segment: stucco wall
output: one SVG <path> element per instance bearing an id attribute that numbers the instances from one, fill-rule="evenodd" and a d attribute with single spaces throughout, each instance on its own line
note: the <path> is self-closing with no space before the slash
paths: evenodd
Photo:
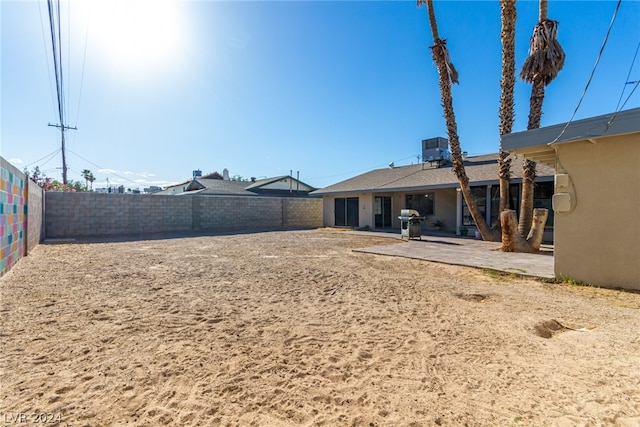
<path id="1" fill-rule="evenodd" d="M 565 213 L 555 212 L 555 275 L 560 278 L 569 278 L 598 286 L 640 289 L 640 228 L 637 223 L 640 215 L 640 134 L 635 134 L 599 139 L 595 143 L 584 141 L 559 144 L 557 148 L 559 159 L 557 173 L 567 173 L 570 178 L 570 186 L 563 188 L 556 186 L 555 192 L 568 192 L 572 199 L 572 211 Z"/>
<path id="2" fill-rule="evenodd" d="M 358 213 L 359 227 L 364 227 L 368 226 L 373 228 L 374 224 L 373 207 L 373 197 L 372 193 L 352 193 L 333 196 L 325 196 L 321 199 L 322 209 L 322 222 L 324 226 L 331 227 L 335 227 L 335 198 L 358 198 L 359 214 Z"/>
<path id="3" fill-rule="evenodd" d="M 39 243 L 42 237 L 42 201 L 43 193 L 42 189 L 29 179 L 20 171 L 0 156 L 0 276 L 9 270 L 21 257 L 25 255 Z"/>
<path id="4" fill-rule="evenodd" d="M 320 227 L 322 223 L 322 208 L 320 199 L 296 199 L 272 197 L 232 197 L 139 195 L 119 194 L 77 193 L 48 193 L 45 198 L 45 221 L 47 238 L 122 235 L 133 235 L 170 232 L 204 231 L 276 228 L 307 228 Z"/>
<path id="5" fill-rule="evenodd" d="M 378 196 L 392 197 L 392 214 L 391 218 L 392 222 L 391 227 L 399 229 L 401 225 L 399 218 L 401 211 L 405 206 L 406 194 L 415 194 L 429 192 L 435 193 L 435 198 L 434 215 L 427 218 L 423 224 L 423 228 L 433 230 L 433 221 L 438 218 L 446 222 L 445 230 L 450 231 L 455 230 L 456 208 L 456 191 L 452 188 L 447 189 L 425 190 L 407 193 L 403 192 L 389 193 L 359 193 L 325 196 L 323 198 L 323 224 L 326 226 L 335 226 L 335 203 L 334 201 L 336 197 L 359 197 L 359 227 L 363 227 L 367 226 L 374 228 L 375 223 L 374 206 L 375 197 Z"/>
<path id="6" fill-rule="evenodd" d="M 327 227 L 332 227 L 335 225 L 334 208 L 334 204 L 335 196 L 322 196 L 323 206 L 322 210 L 323 220 L 323 225 Z"/>
<path id="7" fill-rule="evenodd" d="M 427 227 L 434 230 L 433 223 L 437 218 L 445 221 L 445 226 L 442 231 L 456 232 L 457 194 L 456 189 L 453 188 L 449 189 L 435 190 L 435 198 L 434 215 L 427 220 Z"/>

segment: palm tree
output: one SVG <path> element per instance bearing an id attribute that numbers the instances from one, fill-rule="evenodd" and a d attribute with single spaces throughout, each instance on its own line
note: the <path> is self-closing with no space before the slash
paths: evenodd
<path id="1" fill-rule="evenodd" d="M 563 67 L 565 59 L 565 53 L 557 40 L 558 22 L 547 19 L 548 9 L 548 0 L 539 0 L 539 22 L 534 28 L 530 43 L 529 55 L 523 65 L 520 76 L 523 80 L 533 84 L 530 100 L 530 109 L 527 129 L 535 129 L 540 127 L 545 88 L 558 74 Z M 529 233 L 532 224 L 533 210 L 534 183 L 536 176 L 536 163 L 528 159 L 523 160 L 523 170 L 522 197 L 518 230 L 522 236 L 526 237 Z"/>
<path id="2" fill-rule="evenodd" d="M 92 184 L 96 179 L 92 172 L 90 172 L 87 178 L 87 179 L 90 184 L 90 189 L 92 192 Z"/>
<path id="3" fill-rule="evenodd" d="M 501 94 L 499 116 L 500 114 L 500 136 L 511 133 L 514 120 L 514 97 L 515 75 L 515 42 L 516 8 L 516 0 L 500 0 L 501 14 L 501 29 L 502 63 Z M 499 213 L 509 208 L 509 188 L 511 173 L 511 160 L 508 153 L 504 152 L 501 145 L 498 162 L 500 190 L 500 196 Z"/>
<path id="4" fill-rule="evenodd" d="M 514 120 L 515 53 L 516 0 L 500 0 L 501 14 L 502 75 L 501 82 L 501 93 L 499 114 L 500 118 L 500 125 L 499 130 L 501 136 L 511 133 Z M 500 218 L 500 236 L 503 251 L 511 251 L 529 252 L 530 245 L 518 234 L 516 224 L 515 211 L 509 211 L 509 190 L 511 174 L 511 160 L 508 153 L 503 151 L 501 144 L 498 161 L 498 172 L 500 187 L 500 202 L 499 206 Z"/>
<path id="5" fill-rule="evenodd" d="M 542 114 L 542 105 L 546 86 L 555 78 L 564 65 L 565 53 L 556 39 L 558 22 L 547 19 L 548 0 L 539 0 L 539 22 L 535 27 L 530 43 L 530 51 L 521 71 L 520 76 L 526 81 L 532 83 L 528 129 L 534 129 L 539 127 Z M 530 252 L 539 250 L 548 213 L 547 209 L 533 209 L 534 182 L 536 175 L 536 163 L 526 158 L 523 163 L 523 170 L 522 197 L 519 222 L 514 211 L 510 210 L 501 211 L 502 245 L 502 251 Z"/>
<path id="6" fill-rule="evenodd" d="M 464 199 L 468 207 L 470 213 L 484 240 L 489 240 L 493 237 L 491 230 L 484 218 L 477 208 L 476 204 L 471 192 L 463 161 L 457 129 L 457 125 L 454 112 L 451 88 L 451 83 L 458 83 L 458 74 L 450 59 L 446 44 L 446 40 L 439 37 L 434 9 L 433 0 L 417 0 L 417 6 L 427 5 L 428 16 L 434 44 L 430 49 L 439 74 L 439 83 L 445 120 L 448 134 L 454 173 L 458 179 Z"/>
<path id="7" fill-rule="evenodd" d="M 90 170 L 86 169 L 85 169 L 81 171 L 82 178 L 83 177 L 85 180 L 85 189 L 88 189 L 89 185 L 88 184 L 90 175 L 91 176 L 92 176 L 92 172 Z"/>

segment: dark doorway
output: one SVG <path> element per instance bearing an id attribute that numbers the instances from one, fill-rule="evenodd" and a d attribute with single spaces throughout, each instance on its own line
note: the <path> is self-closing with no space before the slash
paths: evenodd
<path id="1" fill-rule="evenodd" d="M 335 198 L 335 226 L 359 227 L 359 200 L 356 196 L 352 198 Z"/>
<path id="2" fill-rule="evenodd" d="M 392 198 L 388 196 L 376 196 L 374 201 L 375 205 L 374 210 L 374 220 L 375 228 L 387 228 L 392 226 Z"/>

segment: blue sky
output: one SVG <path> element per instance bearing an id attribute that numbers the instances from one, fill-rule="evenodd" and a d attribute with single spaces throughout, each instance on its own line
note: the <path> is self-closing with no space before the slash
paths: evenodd
<path id="1" fill-rule="evenodd" d="M 67 125 L 79 128 L 67 132 L 69 179 L 80 180 L 82 169 L 90 169 L 97 178 L 94 188 L 112 184 L 138 188 L 186 181 L 196 168 L 205 173 L 228 169 L 231 175 L 266 177 L 300 173 L 300 180 L 320 188 L 376 168 L 417 162 L 421 139 L 446 135 L 436 71 L 428 49 L 432 42 L 425 8 L 417 9 L 414 1 L 268 1 L 248 2 L 135 0 L 99 2 L 73 0 L 61 3 L 62 49 Z M 0 154 L 19 168 L 38 166 L 50 176 L 61 179 L 60 133 L 47 123 L 58 124 L 47 1 L 0 1 L 1 27 L 1 131 Z M 453 93 L 462 148 L 471 155 L 498 152 L 498 115 L 500 67 L 500 22 L 498 1 L 435 1 L 440 36 L 446 39 L 461 81 Z M 568 57 L 559 77 L 547 87 L 542 126 L 568 122 L 582 94 L 616 8 L 617 1 L 550 1 L 549 17 L 560 22 L 559 39 Z M 575 119 L 614 112 L 627 99 L 624 109 L 640 107 L 640 89 L 628 97 L 634 86 L 624 82 L 640 80 L 640 57 L 631 65 L 640 41 L 640 1 L 627 0 L 622 3 L 600 63 Z M 517 67 L 525 60 L 532 28 L 537 20 L 537 1 L 518 1 Z M 518 81 L 516 89 L 516 132 L 526 128 L 530 86 Z"/>

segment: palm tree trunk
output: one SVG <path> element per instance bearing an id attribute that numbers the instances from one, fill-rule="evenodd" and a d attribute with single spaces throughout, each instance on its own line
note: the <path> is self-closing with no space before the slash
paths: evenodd
<path id="1" fill-rule="evenodd" d="M 542 108 L 545 92 L 545 86 L 552 81 L 563 67 L 565 59 L 565 54 L 557 39 L 558 22 L 547 19 L 549 0 L 539 0 L 539 22 L 534 28 L 534 32 L 531 38 L 529 55 L 525 61 L 520 74 L 525 81 L 532 83 L 528 129 L 535 129 L 540 127 L 542 112 Z M 539 242 L 534 239 L 541 239 L 543 233 L 538 229 L 545 226 L 539 221 L 533 209 L 534 184 L 536 173 L 536 167 L 535 162 L 526 159 L 523 163 L 523 175 L 521 208 L 518 229 L 522 236 L 531 241 L 533 246 L 539 246 Z"/>
<path id="2" fill-rule="evenodd" d="M 532 224 L 533 216 L 534 185 L 536 174 L 536 163 L 528 159 L 523 159 L 522 182 L 522 192 L 518 230 L 520 234 L 524 237 L 528 236 Z M 530 103 L 530 107 L 527 130 L 536 129 L 540 127 L 542 114 L 542 108 L 545 92 L 545 84 L 543 76 L 540 74 L 534 75 Z M 539 22 L 541 23 L 547 19 L 548 11 L 548 0 L 539 0 Z"/>
<path id="3" fill-rule="evenodd" d="M 515 54 L 515 46 L 516 0 L 500 0 L 501 12 L 501 29 L 502 63 L 501 93 L 500 106 L 500 136 L 511 133 L 514 119 Z M 498 172 L 500 188 L 500 196 L 499 213 L 509 208 L 509 189 L 511 173 L 511 160 L 508 153 L 504 152 L 501 144 L 498 161 Z M 499 221 L 495 240 L 501 239 L 502 235 L 501 230 L 501 224 Z"/>
<path id="4" fill-rule="evenodd" d="M 458 135 L 451 91 L 451 82 L 457 83 L 457 73 L 450 61 L 446 45 L 446 41 L 439 38 L 433 3 L 433 0 L 427 0 L 427 7 L 430 26 L 435 44 L 431 48 L 433 59 L 436 64 L 439 76 L 439 83 L 445 120 L 448 134 L 454 173 L 458 179 L 464 199 L 468 207 L 470 213 L 484 240 L 491 240 L 492 233 L 485 219 L 479 211 L 470 190 L 469 181 L 465 169 Z"/>
<path id="5" fill-rule="evenodd" d="M 534 78 L 530 100 L 530 109 L 527 129 L 530 130 L 539 128 L 541 123 L 543 101 L 545 94 L 545 85 L 544 78 L 539 75 Z"/>
<path id="6" fill-rule="evenodd" d="M 548 15 L 548 0 L 540 0 L 539 3 L 539 22 L 541 22 L 547 19 Z"/>
<path id="7" fill-rule="evenodd" d="M 533 214 L 534 187 L 536 175 L 536 162 L 525 158 L 523 162 L 522 181 L 522 194 L 518 230 L 523 237 L 527 237 L 532 226 Z M 540 128 L 542 109 L 545 91 L 545 84 L 542 76 L 537 76 L 534 80 L 532 88 L 532 92 L 530 100 L 530 109 L 528 125 L 528 130 Z"/>

